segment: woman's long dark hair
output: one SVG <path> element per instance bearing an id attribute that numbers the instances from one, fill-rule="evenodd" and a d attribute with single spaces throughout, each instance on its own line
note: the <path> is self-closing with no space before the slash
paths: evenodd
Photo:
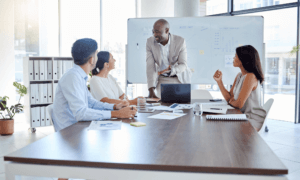
<path id="1" fill-rule="evenodd" d="M 236 52 L 245 70 L 250 73 L 253 73 L 260 82 L 260 84 L 262 84 L 264 80 L 264 75 L 262 70 L 261 63 L 259 55 L 257 51 L 253 46 L 249 45 L 244 45 L 246 46 L 243 46 L 236 48 Z"/>

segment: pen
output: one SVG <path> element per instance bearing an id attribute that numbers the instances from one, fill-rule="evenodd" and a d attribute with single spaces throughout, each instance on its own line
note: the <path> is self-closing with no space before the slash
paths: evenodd
<path id="1" fill-rule="evenodd" d="M 223 109 L 217 108 L 211 108 L 209 109 L 216 110 L 221 110 Z"/>

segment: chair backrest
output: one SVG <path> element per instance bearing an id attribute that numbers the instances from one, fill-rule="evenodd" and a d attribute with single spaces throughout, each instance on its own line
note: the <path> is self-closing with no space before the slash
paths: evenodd
<path id="1" fill-rule="evenodd" d="M 274 101 L 273 97 L 272 99 L 271 97 L 263 106 L 263 108 L 266 112 L 266 116 L 263 123 L 262 127 L 265 127 L 264 126 L 266 123 L 267 117 L 271 108 Z M 259 131 L 262 129 L 264 128 L 261 128 Z"/>
<path id="2" fill-rule="evenodd" d="M 210 91 L 199 89 L 195 90 L 191 90 L 191 99 L 213 99 L 212 95 L 208 92 Z"/>
<path id="3" fill-rule="evenodd" d="M 51 124 L 53 125 L 55 132 L 57 132 L 55 128 L 55 127 L 52 117 L 53 108 L 53 104 L 49 105 L 47 107 L 47 112 L 49 113 Z"/>

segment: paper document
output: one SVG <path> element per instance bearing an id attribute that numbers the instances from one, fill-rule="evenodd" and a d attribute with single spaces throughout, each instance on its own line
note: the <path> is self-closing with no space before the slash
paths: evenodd
<path id="1" fill-rule="evenodd" d="M 164 112 L 162 113 L 147 117 L 153 119 L 159 119 L 172 120 L 183 116 L 187 114 L 181 113 L 174 113 Z"/>
<path id="2" fill-rule="evenodd" d="M 175 103 L 171 105 L 170 108 L 175 109 L 192 109 L 193 108 L 193 104 L 179 104 Z"/>
<path id="3" fill-rule="evenodd" d="M 121 129 L 122 121 L 92 121 L 88 129 L 89 130 L 119 130 Z"/>
<path id="4" fill-rule="evenodd" d="M 167 106 L 162 106 L 164 105 L 160 106 L 148 107 L 148 109 L 160 110 L 169 111 L 173 111 L 174 109 Z"/>

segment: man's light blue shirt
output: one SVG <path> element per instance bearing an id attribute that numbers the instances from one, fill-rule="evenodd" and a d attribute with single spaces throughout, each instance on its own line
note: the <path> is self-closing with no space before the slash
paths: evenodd
<path id="1" fill-rule="evenodd" d="M 78 65 L 74 65 L 74 67 L 65 73 L 58 83 L 55 93 L 55 97 L 53 105 L 53 110 L 52 117 L 56 131 L 58 131 L 78 122 L 79 121 L 89 121 L 96 120 L 111 119 L 111 110 L 113 110 L 114 104 L 103 103 L 94 99 L 91 95 L 87 88 L 86 82 L 87 84 L 88 77 L 84 70 Z M 109 111 L 102 111 L 107 110 Z"/>

